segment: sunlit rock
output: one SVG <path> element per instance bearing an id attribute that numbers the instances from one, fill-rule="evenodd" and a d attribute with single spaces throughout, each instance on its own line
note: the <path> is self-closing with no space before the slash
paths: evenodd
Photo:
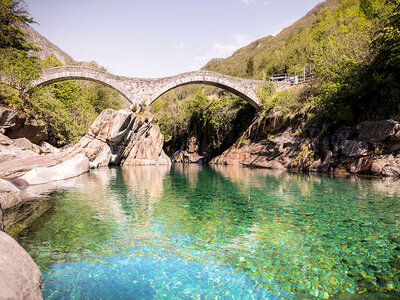
<path id="1" fill-rule="evenodd" d="M 24 180 L 31 185 L 37 184 L 41 184 L 53 181 L 61 180 L 77 176 L 88 171 L 90 167 L 89 163 L 89 159 L 83 154 L 78 154 L 73 158 L 65 161 L 57 165 L 50 167 L 43 167 L 35 168 L 30 171 L 20 178 Z"/>
<path id="2" fill-rule="evenodd" d="M 0 282 L 0 299 L 13 299 L 17 300 L 30 299 L 34 300 L 38 299 L 42 299 L 41 289 L 41 274 L 38 267 L 26 251 L 12 238 L 3 232 L 0 232 Z"/>

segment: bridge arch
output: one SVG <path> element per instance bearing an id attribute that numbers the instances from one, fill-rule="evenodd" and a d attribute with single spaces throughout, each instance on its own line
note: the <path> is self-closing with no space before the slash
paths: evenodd
<path id="1" fill-rule="evenodd" d="M 193 84 L 201 84 L 213 86 L 226 90 L 240 97 L 245 100 L 255 108 L 260 109 L 258 98 L 255 92 L 255 90 L 260 83 L 259 81 L 234 78 L 213 72 L 205 71 L 199 71 L 197 72 L 193 72 L 185 73 L 175 76 L 170 77 L 161 85 L 147 102 L 148 105 L 150 105 L 163 95 L 173 89 L 183 86 Z"/>
<path id="2" fill-rule="evenodd" d="M 64 66 L 43 70 L 40 78 L 31 82 L 31 87 L 42 86 L 61 81 L 73 79 L 94 81 L 105 85 L 115 90 L 128 99 L 130 105 L 145 103 L 149 105 L 168 91 L 178 87 L 190 84 L 202 84 L 215 86 L 221 88 L 241 97 L 258 110 L 260 107 L 260 102 L 255 92 L 262 81 L 244 79 L 232 77 L 209 71 L 197 71 L 184 73 L 169 77 L 153 79 L 137 78 L 118 76 L 93 68 L 82 66 Z"/>
<path id="3" fill-rule="evenodd" d="M 128 90 L 121 84 L 123 81 L 123 77 L 115 75 L 96 69 L 88 67 L 82 66 L 65 66 L 61 67 L 57 67 L 43 70 L 41 75 L 39 79 L 32 81 L 30 88 L 45 86 L 54 83 L 69 80 L 85 80 L 94 82 L 99 83 L 108 87 L 118 92 L 126 99 L 131 103 L 132 103 Z"/>

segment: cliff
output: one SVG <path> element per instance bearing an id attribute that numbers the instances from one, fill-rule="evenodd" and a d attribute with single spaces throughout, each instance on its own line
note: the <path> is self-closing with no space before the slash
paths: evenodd
<path id="1" fill-rule="evenodd" d="M 233 146 L 211 161 L 211 164 L 239 165 L 291 171 L 300 171 L 335 174 L 339 175 L 350 174 L 400 177 L 400 116 L 385 120 L 375 121 L 364 121 L 351 128 L 339 129 L 334 122 L 326 121 L 322 124 L 308 123 L 302 126 L 303 117 L 300 113 L 293 118 L 285 118 L 280 111 L 274 110 L 265 117 L 261 117 L 256 120 Z"/>

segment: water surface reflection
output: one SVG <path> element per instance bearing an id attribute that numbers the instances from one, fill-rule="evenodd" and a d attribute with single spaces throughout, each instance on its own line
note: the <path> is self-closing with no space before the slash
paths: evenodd
<path id="1" fill-rule="evenodd" d="M 104 295 L 114 298 L 124 298 L 134 293 L 140 298 L 200 297 L 213 298 L 220 296 L 248 298 L 288 298 L 307 295 L 324 299 L 335 295 L 377 292 L 393 294 L 399 291 L 400 247 L 400 190 L 397 182 L 355 178 L 339 178 L 281 173 L 267 170 L 222 166 L 177 165 L 170 167 L 144 167 L 100 169 L 80 177 L 75 188 L 49 198 L 51 209 L 20 235 L 19 240 L 39 264 L 43 272 L 46 298 L 70 296 L 95 298 Z"/>

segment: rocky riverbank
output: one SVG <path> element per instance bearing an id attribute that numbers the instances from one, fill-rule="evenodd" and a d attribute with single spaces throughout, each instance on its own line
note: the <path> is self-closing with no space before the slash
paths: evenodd
<path id="1" fill-rule="evenodd" d="M 61 151 L 44 142 L 39 146 L 24 138 L 12 139 L 0 133 L 0 204 L 3 214 L 23 205 L 26 199 L 32 199 L 32 194 L 26 196 L 23 192 L 27 186 L 47 184 L 47 183 L 75 177 L 94 168 L 111 165 L 167 165 L 171 164 L 169 157 L 164 153 L 163 148 L 164 139 L 158 126 L 153 124 L 151 116 L 140 116 L 128 110 L 117 111 L 110 109 L 106 109 L 98 117 L 90 128 L 88 133 L 73 147 Z M 0 226 L 5 226 L 1 221 Z"/>
<path id="2" fill-rule="evenodd" d="M 13 139 L 3 134 L 19 128 L 18 114 L 2 109 L 2 115 L 8 117 L 8 121 L 2 120 L 0 139 L 0 231 L 16 227 L 24 228 L 31 220 L 46 212 L 46 205 L 40 201 L 40 195 L 45 195 L 52 191 L 74 185 L 74 177 L 86 172 L 93 168 L 111 165 L 170 165 L 172 160 L 163 151 L 164 139 L 158 126 L 152 123 L 152 116 L 148 114 L 139 115 L 127 110 L 116 111 L 108 108 L 100 114 L 84 137 L 74 146 L 62 151 L 44 142 L 42 137 L 33 141 L 40 141 L 39 146 L 23 136 Z M 278 110 L 265 117 L 256 119 L 235 144 L 221 155 L 214 158 L 210 163 L 214 164 L 237 165 L 293 171 L 301 171 L 340 174 L 353 174 L 400 177 L 400 117 L 381 121 L 365 121 L 350 129 L 336 129 L 335 124 L 326 122 L 321 127 L 306 124 L 299 129 L 299 125 L 304 118 L 299 115 L 291 119 L 284 118 Z M 0 253 L 0 276 L 14 285 L 8 285 L 8 293 L 17 299 L 24 299 L 25 295 L 31 294 L 40 300 L 40 273 L 28 254 L 11 238 L 1 232 L 0 239 L 0 247 L 7 250 Z M 196 140 L 191 138 L 188 149 L 175 153 L 172 161 L 193 162 L 201 162 L 203 157 L 197 153 L 199 148 Z M 6 261 L 13 261 L 16 254 L 22 258 L 12 265 L 24 272 L 10 272 Z M 30 137 L 38 137 L 34 130 L 44 133 L 41 124 L 30 121 L 39 125 L 32 130 Z M 22 282 L 27 282 L 26 288 L 21 288 Z M 23 276 L 30 274 L 28 279 Z"/>
<path id="3" fill-rule="evenodd" d="M 353 128 L 337 130 L 335 124 L 326 122 L 321 126 L 309 124 L 299 127 L 302 117 L 299 115 L 291 119 L 284 118 L 280 111 L 274 111 L 267 116 L 256 120 L 233 146 L 214 159 L 209 163 L 214 164 L 239 165 L 293 171 L 339 174 L 349 174 L 400 177 L 400 116 L 392 119 L 377 121 L 364 121 Z"/>
<path id="4" fill-rule="evenodd" d="M 30 219 L 38 217 L 46 211 L 46 205 L 39 201 L 40 196 L 47 194 L 54 190 L 67 187 L 69 181 L 64 179 L 73 178 L 94 168 L 111 165 L 168 165 L 172 163 L 163 150 L 164 138 L 158 126 L 151 123 L 152 116 L 139 116 L 128 110 L 117 111 L 110 109 L 103 111 L 91 126 L 88 133 L 74 146 L 62 151 L 42 141 L 45 137 L 42 125 L 19 114 L 13 110 L 2 108 L 0 112 L 1 118 L 0 129 L 0 231 L 6 230 L 17 225 L 23 228 Z M 41 299 L 40 284 L 40 272 L 36 265 L 27 253 L 10 237 L 4 233 L 0 232 L 0 272 L 2 294 L 0 298 L 11 299 Z M 30 132 L 29 139 L 18 135 L 22 132 Z M 16 133 L 17 140 L 3 135 L 7 133 L 13 137 Z M 40 141 L 40 145 L 33 143 Z"/>

